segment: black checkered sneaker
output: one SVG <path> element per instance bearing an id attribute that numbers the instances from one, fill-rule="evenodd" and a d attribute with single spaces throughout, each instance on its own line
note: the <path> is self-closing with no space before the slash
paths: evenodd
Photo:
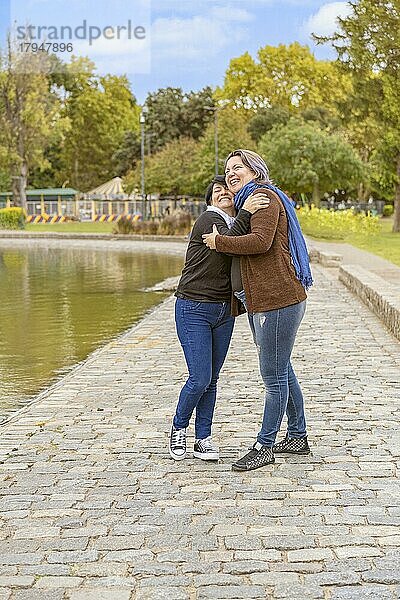
<path id="1" fill-rule="evenodd" d="M 202 460 L 219 461 L 219 450 L 217 446 L 213 442 L 211 436 L 204 439 L 197 439 L 195 440 L 193 456 Z"/>
<path id="2" fill-rule="evenodd" d="M 248 453 L 232 465 L 232 470 L 237 471 L 248 471 L 256 469 L 275 462 L 275 460 L 272 448 L 264 446 L 258 442 L 256 442 Z"/>
<path id="3" fill-rule="evenodd" d="M 306 455 L 310 453 L 310 449 L 308 443 L 307 436 L 300 438 L 290 438 L 287 434 L 286 437 L 282 440 L 273 446 L 274 453 L 285 453 L 302 455 Z"/>

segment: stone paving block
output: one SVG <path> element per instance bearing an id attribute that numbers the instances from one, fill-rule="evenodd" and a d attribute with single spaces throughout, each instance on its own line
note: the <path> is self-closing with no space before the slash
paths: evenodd
<path id="1" fill-rule="evenodd" d="M 0 575 L 16 575 L 18 572 L 18 570 L 16 566 L 10 565 L 0 565 Z"/>
<path id="2" fill-rule="evenodd" d="M 194 584 L 196 588 L 209 585 L 223 586 L 230 585 L 241 585 L 244 583 L 243 578 L 238 575 L 235 575 L 227 573 L 217 573 L 213 574 L 210 573 L 198 575 L 194 577 Z"/>
<path id="3" fill-rule="evenodd" d="M 324 548 L 314 548 L 310 549 L 304 549 L 294 550 L 288 551 L 288 562 L 300 562 L 325 560 L 329 560 L 334 557 L 333 553 L 330 549 Z"/>
<path id="4" fill-rule="evenodd" d="M 128 590 L 120 588 L 96 588 L 92 589 L 88 587 L 82 587 L 82 588 L 70 591 L 67 592 L 66 597 L 69 600 L 130 600 L 132 596 L 132 590 Z"/>
<path id="5" fill-rule="evenodd" d="M 76 551 L 50 552 L 47 557 L 47 561 L 50 563 L 65 563 L 67 564 L 85 562 L 93 562 L 98 560 L 99 554 L 96 550 L 85 550 L 83 551 Z"/>
<path id="6" fill-rule="evenodd" d="M 42 526 L 40 527 L 36 527 L 19 529 L 15 531 L 14 535 L 14 539 L 29 539 L 38 538 L 59 537 L 60 533 L 60 527 L 50 527 Z"/>
<path id="7" fill-rule="evenodd" d="M 44 558 L 44 554 L 35 553 L 31 553 L 27 552 L 28 553 L 15 553 L 17 554 L 9 553 L 0 555 L 0 565 L 7 565 L 30 564 L 39 564 Z"/>
<path id="8" fill-rule="evenodd" d="M 23 565 L 19 566 L 18 572 L 22 575 L 33 575 L 37 576 L 46 575 L 71 575 L 71 566 L 67 564 L 41 564 L 39 565 Z"/>
<path id="9" fill-rule="evenodd" d="M 30 576 L 25 576 L 22 575 L 18 576 L 0 576 L 0 587 L 30 587 L 35 581 L 34 577 Z"/>
<path id="10" fill-rule="evenodd" d="M 229 536 L 224 538 L 224 542 L 225 546 L 228 550 L 257 550 L 262 548 L 261 540 L 257 537 L 253 536 L 245 536 L 238 535 L 236 536 Z"/>
<path id="11" fill-rule="evenodd" d="M 371 546 L 343 546 L 335 548 L 335 553 L 338 557 L 340 559 L 356 557 L 367 557 L 382 556 L 382 550 L 377 547 Z"/>
<path id="12" fill-rule="evenodd" d="M 98 550 L 116 550 L 139 549 L 144 543 L 144 535 L 128 536 L 120 536 L 113 536 L 101 537 L 93 539 L 92 546 Z"/>
<path id="13" fill-rule="evenodd" d="M 321 573 L 309 574 L 305 575 L 304 578 L 305 583 L 315 584 L 321 586 L 331 586 L 352 585 L 357 584 L 361 582 L 361 574 L 349 571 L 342 571 L 332 572 L 326 571 Z"/>
<path id="14" fill-rule="evenodd" d="M 323 588 L 313 585 L 290 584 L 284 583 L 279 583 L 275 585 L 273 595 L 274 593 L 274 598 L 278 599 L 282 598 L 286 599 L 297 600 L 300 598 L 305 600 L 312 599 L 323 599 L 325 596 Z"/>
<path id="15" fill-rule="evenodd" d="M 264 548 L 269 549 L 274 549 L 285 550 L 296 549 L 300 546 L 304 548 L 312 548 L 316 546 L 316 538 L 311 535 L 296 535 L 290 536 L 275 535 L 273 536 L 262 537 L 261 540 Z"/>
<path id="16" fill-rule="evenodd" d="M 84 537 L 105 536 L 108 532 L 107 527 L 103 526 L 99 524 L 100 525 L 77 528 L 62 528 L 62 537 Z"/>
<path id="17" fill-rule="evenodd" d="M 270 571 L 283 572 L 288 572 L 302 574 L 318 573 L 324 571 L 325 565 L 321 562 L 316 562 L 300 563 L 302 562 L 289 563 L 281 562 L 283 563 L 276 562 L 278 563 L 270 563 Z"/>
<path id="18" fill-rule="evenodd" d="M 152 552 L 148 550 L 134 550 L 129 549 L 125 550 L 120 550 L 107 552 L 104 557 L 104 561 L 119 562 L 130 562 L 134 563 L 140 560 L 151 560 L 154 556 Z"/>
<path id="19" fill-rule="evenodd" d="M 396 584 L 400 584 L 400 573 L 393 565 L 393 569 L 389 570 L 373 570 L 362 574 L 363 581 L 370 583 L 388 584 L 391 585 Z"/>
<path id="20" fill-rule="evenodd" d="M 80 563 L 74 564 L 71 568 L 71 574 L 82 577 L 103 576 L 103 577 L 110 576 L 126 576 L 128 573 L 128 565 L 120 562 L 115 563 L 99 561 L 94 563 Z"/>
<path id="21" fill-rule="evenodd" d="M 33 588 L 66 588 L 77 587 L 83 582 L 82 578 L 78 577 L 52 576 L 43 576 L 38 579 L 35 584 Z"/>
<path id="22" fill-rule="evenodd" d="M 197 590 L 197 600 L 222 599 L 244 599 L 248 600 L 250 599 L 254 600 L 258 598 L 265 598 L 265 589 L 261 586 L 253 586 L 249 585 L 237 586 L 225 586 L 223 587 L 210 585 L 212 586 L 202 587 Z"/>
<path id="23" fill-rule="evenodd" d="M 291 585 L 295 585 L 300 583 L 300 575 L 286 571 L 284 572 L 275 571 L 277 572 L 250 573 L 249 576 L 250 583 L 263 585 L 274 586 L 278 584 Z"/>
<path id="24" fill-rule="evenodd" d="M 133 564 L 129 568 L 130 573 L 135 576 L 154 575 L 158 576 L 161 575 L 176 574 L 177 570 L 177 566 L 176 563 L 158 563 L 155 561 L 144 563 L 133 561 Z"/>
<path id="25" fill-rule="evenodd" d="M 250 551 L 252 550 L 236 551 L 234 554 L 234 559 L 238 561 L 254 560 L 259 561 L 280 561 L 282 558 L 282 553 L 277 550 L 271 549 L 264 549 L 262 550 L 258 550 Z"/>
<path id="26" fill-rule="evenodd" d="M 156 589 L 153 587 L 149 588 L 143 587 L 139 587 L 135 594 L 135 600 L 171 600 L 172 598 L 175 600 L 190 600 L 190 596 L 188 592 L 182 588 L 172 587 L 165 587 L 161 589 Z"/>
<path id="27" fill-rule="evenodd" d="M 339 587 L 331 591 L 331 599 L 334 600 L 393 600 L 395 597 L 392 590 L 386 586 L 372 585 L 363 585 L 361 586 L 351 586 Z"/>
<path id="28" fill-rule="evenodd" d="M 30 588 L 32 589 L 20 590 L 14 590 L 12 596 L 12 600 L 64 600 L 65 596 L 64 593 L 64 589 L 56 589 L 46 590 L 42 588 L 40 589 Z M 0 599 L 2 600 L 2 598 L 0 594 Z"/>
<path id="29" fill-rule="evenodd" d="M 264 562 L 254 560 L 250 561 L 233 561 L 222 565 L 223 572 L 235 574 L 246 574 L 258 572 L 264 572 L 268 571 L 269 567 L 269 563 L 265 561 Z"/>

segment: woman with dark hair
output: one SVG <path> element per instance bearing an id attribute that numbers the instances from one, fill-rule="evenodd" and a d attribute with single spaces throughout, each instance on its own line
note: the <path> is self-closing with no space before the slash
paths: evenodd
<path id="1" fill-rule="evenodd" d="M 235 195 L 234 200 L 235 208 L 239 211 L 248 196 L 258 191 L 267 194 L 272 201 L 268 210 L 260 210 L 251 217 L 251 232 L 244 235 L 235 230 L 234 235 L 227 236 L 214 225 L 212 234 L 203 235 L 205 245 L 219 253 L 240 256 L 241 280 L 233 289 L 235 297 L 246 307 L 253 337 L 258 349 L 260 370 L 265 387 L 265 402 L 263 420 L 257 439 L 250 451 L 232 466 L 233 470 L 249 471 L 274 462 L 274 453 L 308 454 L 310 451 L 307 438 L 303 395 L 291 363 L 291 355 L 297 331 L 306 310 L 306 289 L 313 284 L 307 250 L 292 201 L 280 190 L 271 183 L 267 166 L 262 158 L 252 151 L 240 149 L 229 154 L 225 163 L 225 176 L 229 190 Z M 288 419 L 287 436 L 279 444 L 275 442 L 285 411 Z M 235 306 L 232 314 L 237 314 L 239 306 Z"/>
<path id="2" fill-rule="evenodd" d="M 186 457 L 186 429 L 194 411 L 196 410 L 194 456 L 204 460 L 219 460 L 219 451 L 211 439 L 211 429 L 216 397 L 217 381 L 227 353 L 234 325 L 234 319 L 231 315 L 231 257 L 211 251 L 203 244 L 202 235 L 216 224 L 222 233 L 233 232 L 238 235 L 244 234 L 248 231 L 251 214 L 270 203 L 265 196 L 249 197 L 239 211 L 236 220 L 232 193 L 228 190 L 223 176 L 216 176 L 210 183 L 205 195 L 207 210 L 196 220 L 191 233 L 182 274 L 176 291 L 175 318 L 177 333 L 183 349 L 189 372 L 189 377 L 181 390 L 170 433 L 169 444 L 169 453 L 173 459 L 180 460 Z"/>

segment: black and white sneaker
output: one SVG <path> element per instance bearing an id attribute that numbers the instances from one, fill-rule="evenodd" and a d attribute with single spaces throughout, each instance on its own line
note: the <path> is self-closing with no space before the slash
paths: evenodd
<path id="1" fill-rule="evenodd" d="M 256 442 L 247 454 L 237 461 L 232 465 L 232 470 L 237 471 L 248 471 L 252 470 L 257 469 L 266 465 L 273 464 L 275 460 L 272 448 L 265 446 L 258 442 Z"/>
<path id="2" fill-rule="evenodd" d="M 285 438 L 273 446 L 274 453 L 286 453 L 291 454 L 306 455 L 310 453 L 310 448 L 308 444 L 307 436 L 300 438 L 291 438 L 286 434 Z"/>
<path id="3" fill-rule="evenodd" d="M 186 429 L 177 429 L 172 425 L 170 434 L 169 443 L 169 452 L 171 457 L 175 460 L 183 460 L 186 456 Z"/>
<path id="4" fill-rule="evenodd" d="M 211 436 L 204 439 L 197 439 L 195 440 L 193 456 L 200 459 L 204 460 L 217 461 L 219 460 L 219 450 L 217 446 L 212 442 Z"/>

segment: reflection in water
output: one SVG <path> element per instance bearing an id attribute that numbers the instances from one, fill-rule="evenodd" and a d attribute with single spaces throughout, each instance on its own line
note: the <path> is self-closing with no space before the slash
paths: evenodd
<path id="1" fill-rule="evenodd" d="M 179 274 L 183 261 L 181 257 L 145 253 L 107 252 L 90 249 L 62 249 L 43 247 L 31 247 L 26 249 L 0 250 L 0 417 L 20 407 L 69 367 L 85 358 L 90 352 L 127 328 L 143 316 L 144 312 L 165 298 L 167 294 L 140 291 L 168 277 Z"/>

